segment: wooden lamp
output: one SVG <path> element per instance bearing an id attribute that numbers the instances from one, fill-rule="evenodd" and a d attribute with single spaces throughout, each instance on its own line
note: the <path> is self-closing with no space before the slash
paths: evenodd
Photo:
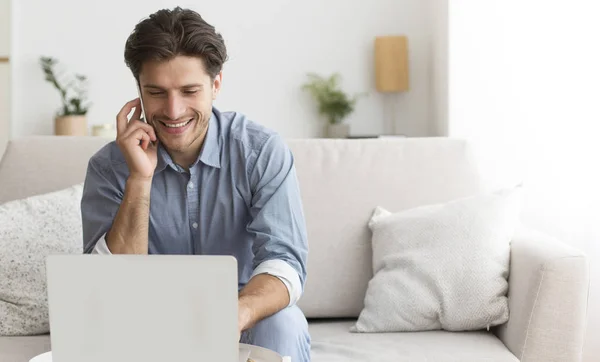
<path id="1" fill-rule="evenodd" d="M 409 91 L 408 47 L 407 36 L 379 36 L 375 38 L 375 65 L 376 87 L 379 92 L 386 93 L 396 93 Z M 390 130 L 392 134 L 396 134 L 396 110 L 392 99 L 390 103 L 391 120 L 387 120 L 391 125 Z"/>

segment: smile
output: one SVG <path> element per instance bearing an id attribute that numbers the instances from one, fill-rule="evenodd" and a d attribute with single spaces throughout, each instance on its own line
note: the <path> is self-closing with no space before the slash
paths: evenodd
<path id="1" fill-rule="evenodd" d="M 168 124 L 161 121 L 160 122 L 160 123 L 169 128 L 180 128 L 185 126 L 189 124 L 193 119 L 189 119 L 188 121 L 175 124 Z"/>

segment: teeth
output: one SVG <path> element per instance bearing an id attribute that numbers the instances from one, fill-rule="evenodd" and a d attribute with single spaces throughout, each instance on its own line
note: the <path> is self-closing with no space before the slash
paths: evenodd
<path id="1" fill-rule="evenodd" d="M 163 123 L 166 127 L 173 128 L 177 128 L 182 127 L 186 125 L 192 121 L 192 119 L 188 120 L 188 121 L 176 124 L 169 124 Z"/>

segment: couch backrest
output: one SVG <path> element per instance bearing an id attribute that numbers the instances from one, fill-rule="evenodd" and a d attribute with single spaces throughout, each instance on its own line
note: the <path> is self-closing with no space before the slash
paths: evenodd
<path id="1" fill-rule="evenodd" d="M 107 140 L 99 137 L 40 136 L 33 136 L 16 139 L 10 141 L 0 162 L 0 203 L 25 197 L 55 191 L 84 181 L 88 161 L 91 156 L 107 143 Z"/>
<path id="2" fill-rule="evenodd" d="M 375 207 L 382 206 L 393 212 L 425 204 L 441 202 L 470 195 L 481 190 L 480 180 L 469 145 L 461 140 L 442 138 L 408 138 L 404 139 L 366 139 L 358 140 L 302 139 L 287 140 L 294 155 L 308 229 L 309 249 L 308 276 L 304 295 L 298 304 L 308 317 L 356 317 L 361 310 L 368 282 L 372 276 L 372 259 L 368 221 Z M 0 203 L 33 195 L 58 190 L 83 181 L 88 160 L 106 141 L 100 138 L 88 137 L 75 137 L 37 136 L 11 141 L 0 164 Z"/>
<path id="3" fill-rule="evenodd" d="M 431 203 L 437 203 L 472 194 L 481 190 L 480 179 L 468 144 L 463 141 L 444 138 L 408 138 L 404 139 L 322 140 L 300 140 L 289 143 L 296 161 L 308 229 L 309 245 L 309 256 L 308 275 L 304 295 L 298 304 L 309 317 L 356 317 L 360 313 L 368 283 L 372 276 L 371 234 L 367 224 L 376 206 L 381 206 L 392 212 Z"/>

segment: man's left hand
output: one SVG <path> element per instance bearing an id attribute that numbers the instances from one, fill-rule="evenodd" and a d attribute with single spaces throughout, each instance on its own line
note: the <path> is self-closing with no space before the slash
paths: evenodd
<path id="1" fill-rule="evenodd" d="M 241 301 L 242 300 L 238 301 L 238 340 L 241 339 L 241 334 L 244 330 L 248 329 L 248 324 L 251 319 L 251 314 L 248 306 L 247 306 Z"/>
<path id="2" fill-rule="evenodd" d="M 266 274 L 260 274 L 253 277 L 240 292 L 238 299 L 238 331 L 240 335 L 244 331 L 251 328 L 260 321 L 276 313 L 286 307 L 289 303 L 290 299 L 288 291 L 284 283 L 277 277 Z"/>

